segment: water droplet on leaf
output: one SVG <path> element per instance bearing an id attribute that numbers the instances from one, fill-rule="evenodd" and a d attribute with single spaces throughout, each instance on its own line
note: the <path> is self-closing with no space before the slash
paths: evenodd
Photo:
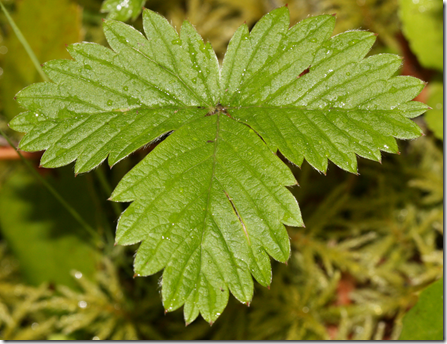
<path id="1" fill-rule="evenodd" d="M 175 39 L 171 41 L 172 44 L 177 45 L 182 45 L 182 41 L 179 37 L 179 39 Z"/>

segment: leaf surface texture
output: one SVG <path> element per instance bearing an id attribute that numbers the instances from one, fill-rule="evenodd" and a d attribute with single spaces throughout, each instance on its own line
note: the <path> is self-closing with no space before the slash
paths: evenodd
<path id="1" fill-rule="evenodd" d="M 420 128 L 409 119 L 424 112 L 428 106 L 411 100 L 424 88 L 424 83 L 416 78 L 393 76 L 402 63 L 400 58 L 389 53 L 364 58 L 375 41 L 375 34 L 361 31 L 346 32 L 330 38 L 336 18 L 326 15 L 311 17 L 290 28 L 288 9 L 283 7 L 269 13 L 258 22 L 250 33 L 244 24 L 234 33 L 221 67 L 210 44 L 204 42 L 189 22 L 185 21 L 178 34 L 166 19 L 148 10 L 142 12 L 145 36 L 128 25 L 111 20 L 105 22 L 104 30 L 111 49 L 89 43 L 71 45 L 68 49 L 74 60 L 49 61 L 43 68 L 53 82 L 33 84 L 20 92 L 16 98 L 26 110 L 10 123 L 15 130 L 27 132 L 20 144 L 21 149 L 29 151 L 46 150 L 41 162 L 44 167 L 58 167 L 76 161 L 75 171 L 79 173 L 91 170 L 107 158 L 111 166 L 141 147 L 157 140 L 165 139 L 120 181 L 112 196 L 113 201 L 133 202 L 120 217 L 116 235 L 117 243 L 127 245 L 141 242 L 135 260 L 135 272 L 143 276 L 153 274 L 163 269 L 162 296 L 165 309 L 172 311 L 184 305 L 185 321 L 190 324 L 200 313 L 208 322 L 214 322 L 225 308 L 230 292 L 243 303 L 249 303 L 253 295 L 253 276 L 261 285 L 269 286 L 271 282 L 270 257 L 285 263 L 291 254 L 286 226 L 303 226 L 298 204 L 286 187 L 296 185 L 293 175 L 277 155 L 278 151 L 292 163 L 300 166 L 305 159 L 319 171 L 326 172 L 329 160 L 349 172 L 357 173 L 356 155 L 379 161 L 382 151 L 399 152 L 394 138 L 412 139 L 421 135 Z"/>

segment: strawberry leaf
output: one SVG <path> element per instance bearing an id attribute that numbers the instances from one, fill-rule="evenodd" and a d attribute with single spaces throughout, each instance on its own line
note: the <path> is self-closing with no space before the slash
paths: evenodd
<path id="1" fill-rule="evenodd" d="M 135 272 L 143 277 L 164 269 L 161 298 L 168 312 L 184 305 L 185 321 L 190 324 L 200 313 L 208 322 L 214 322 L 225 308 L 230 292 L 243 303 L 250 303 L 253 293 L 253 277 L 263 286 L 271 284 L 270 256 L 284 263 L 290 256 L 290 245 L 285 225 L 299 227 L 303 224 L 297 203 L 286 187 L 296 184 L 293 174 L 275 154 L 279 151 L 294 164 L 301 165 L 304 158 L 319 171 L 326 172 L 329 159 L 347 171 L 357 173 L 356 155 L 380 161 L 381 151 L 398 152 L 394 137 L 410 140 L 421 135 L 420 129 L 409 119 L 424 112 L 428 106 L 411 100 L 422 90 L 424 83 L 415 78 L 393 76 L 402 63 L 398 56 L 384 54 L 365 58 L 375 39 L 374 34 L 360 31 L 347 32 L 330 38 L 336 18 L 326 15 L 308 18 L 289 29 L 289 12 L 284 6 L 264 16 L 251 31 L 244 24 L 238 29 L 230 43 L 221 68 L 210 44 L 204 42 L 189 22 L 184 22 L 179 35 L 164 18 L 148 10 L 143 11 L 143 21 L 146 38 L 130 26 L 112 20 L 104 22 L 104 30 L 111 49 L 88 43 L 71 45 L 68 49 L 74 60 L 49 61 L 43 68 L 53 82 L 30 85 L 16 96 L 18 101 L 27 110 L 10 122 L 13 129 L 27 133 L 21 141 L 20 148 L 28 151 L 46 150 L 41 162 L 44 167 L 58 167 L 76 160 L 75 172 L 90 171 L 107 158 L 111 166 L 139 148 L 156 140 L 165 139 L 120 181 L 112 196 L 113 201 L 133 203 L 123 212 L 117 227 L 116 242 L 125 245 L 141 242 L 135 260 Z"/>

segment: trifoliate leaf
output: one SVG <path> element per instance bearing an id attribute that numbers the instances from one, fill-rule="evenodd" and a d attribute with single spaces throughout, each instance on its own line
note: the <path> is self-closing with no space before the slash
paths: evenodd
<path id="1" fill-rule="evenodd" d="M 131 18 L 134 20 L 138 17 L 141 12 L 146 0 L 105 0 L 101 7 L 101 13 L 108 13 L 107 18 L 116 20 L 125 21 Z"/>
<path id="2" fill-rule="evenodd" d="M 135 259 L 135 272 L 141 276 L 151 275 L 163 269 L 162 296 L 165 308 L 170 312 L 184 305 L 185 321 L 190 324 L 200 313 L 209 322 L 214 322 L 226 306 L 230 291 L 241 302 L 250 303 L 253 293 L 252 275 L 261 285 L 268 286 L 271 282 L 270 256 L 281 262 L 286 262 L 291 251 L 285 226 L 304 226 L 298 205 L 286 187 L 297 184 L 292 173 L 276 155 L 277 151 L 299 166 L 306 158 L 317 170 L 326 171 L 329 159 L 345 170 L 357 173 L 356 154 L 380 161 L 380 151 L 398 152 L 394 137 L 409 139 L 421 136 L 421 130 L 409 119 L 424 112 L 428 106 L 411 100 L 422 90 L 424 82 L 411 77 L 392 77 L 401 64 L 400 57 L 386 54 L 365 58 L 376 37 L 370 32 L 352 31 L 330 38 L 335 22 L 335 17 L 325 15 L 309 18 L 289 29 L 289 12 L 283 7 L 268 14 L 259 21 L 250 33 L 246 25 L 240 26 L 231 41 L 221 69 L 210 43 L 205 44 L 189 22 L 183 24 L 180 34 L 162 17 L 148 10 L 143 11 L 143 23 L 147 39 L 132 27 L 116 21 L 105 21 L 104 30 L 111 49 L 87 43 L 73 45 L 68 48 L 75 61 L 50 61 L 43 67 L 53 82 L 30 85 L 16 96 L 19 103 L 28 110 L 15 118 L 11 124 L 14 129 L 27 132 L 19 148 L 30 151 L 43 150 L 42 166 L 58 167 L 76 160 L 75 171 L 79 173 L 91 170 L 107 158 L 111 166 L 147 143 L 165 138 L 151 153 L 123 178 L 112 195 L 112 200 L 132 203 L 119 219 L 116 242 L 125 245 L 142 242 Z"/>

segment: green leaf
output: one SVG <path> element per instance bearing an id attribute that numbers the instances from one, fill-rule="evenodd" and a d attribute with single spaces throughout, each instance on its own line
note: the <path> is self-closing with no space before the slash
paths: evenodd
<path id="1" fill-rule="evenodd" d="M 426 122 L 429 128 L 434 134 L 438 138 L 442 140 L 443 138 L 443 84 L 440 82 L 434 82 L 429 85 L 428 90 L 428 98 L 427 103 L 432 109 L 428 110 L 424 116 Z"/>
<path id="2" fill-rule="evenodd" d="M 419 299 L 415 306 L 403 317 L 403 328 L 399 340 L 422 340 L 426 341 L 431 340 L 443 340 L 443 323 L 443 279 L 440 279 L 432 284 L 421 292 Z"/>
<path id="3" fill-rule="evenodd" d="M 272 282 L 269 256 L 284 263 L 290 256 L 290 246 L 286 226 L 303 226 L 299 206 L 285 186 L 297 185 L 292 173 L 276 155 L 278 151 L 295 164 L 300 165 L 305 158 L 318 170 L 325 172 L 329 159 L 344 169 L 357 173 L 356 154 L 380 161 L 380 151 L 398 152 L 394 137 L 409 139 L 422 135 L 420 129 L 409 119 L 425 112 L 427 105 L 411 101 L 425 85 L 420 80 L 410 77 L 392 77 L 401 64 L 400 57 L 387 54 L 364 58 L 374 42 L 374 33 L 353 31 L 330 38 L 336 18 L 326 15 L 309 18 L 289 29 L 289 13 L 285 6 L 268 14 L 259 21 L 250 33 L 246 25 L 240 26 L 231 41 L 221 69 L 210 43 L 205 44 L 189 22 L 184 22 L 179 36 L 166 19 L 148 10 L 143 11 L 143 26 L 148 39 L 131 27 L 117 21 L 105 21 L 104 30 L 111 49 L 88 43 L 71 45 L 68 49 L 75 61 L 50 61 L 43 67 L 53 82 L 32 85 L 17 94 L 17 100 L 27 110 L 12 121 L 11 126 L 16 130 L 27 132 L 20 145 L 24 151 L 47 150 L 42 158 L 42 166 L 58 167 L 76 160 L 76 173 L 92 170 L 105 159 L 112 165 L 139 148 L 156 140 L 165 139 L 121 180 L 112 196 L 114 201 L 133 202 L 122 215 L 117 226 L 116 243 L 127 245 L 141 242 L 135 261 L 135 272 L 143 277 L 164 269 L 161 298 L 168 312 L 184 305 L 185 321 L 190 324 L 200 313 L 209 322 L 214 322 L 226 306 L 230 291 L 242 303 L 250 303 L 253 293 L 252 277 L 266 287 Z"/>
<path id="4" fill-rule="evenodd" d="M 402 23 L 402 29 L 405 36 L 408 39 L 411 49 L 418 58 L 419 62 L 426 68 L 433 68 L 443 71 L 443 48 L 444 44 L 443 31 L 443 2 L 434 0 L 400 0 L 400 10 L 399 12 Z"/>
<path id="5" fill-rule="evenodd" d="M 237 299 L 245 303 L 250 302 L 253 294 L 252 274 L 263 286 L 268 286 L 272 278 L 268 254 L 277 260 L 284 262 L 289 258 L 290 248 L 287 232 L 281 222 L 293 226 L 302 226 L 299 209 L 294 198 L 283 186 L 292 185 L 295 181 L 290 171 L 262 142 L 252 130 L 222 115 L 196 119 L 181 128 L 168 138 L 128 174 L 123 179 L 114 192 L 112 198 L 117 201 L 135 201 L 122 215 L 118 226 L 116 240 L 122 244 L 132 244 L 143 240 L 135 260 L 135 272 L 141 275 L 151 275 L 165 267 L 163 278 L 163 302 L 168 311 L 178 308 L 185 302 L 192 303 L 191 308 L 197 303 L 202 315 L 209 321 L 213 321 L 223 310 L 227 302 L 229 289 Z"/>
<path id="6" fill-rule="evenodd" d="M 122 21 L 126 21 L 131 18 L 134 20 L 139 16 L 146 1 L 147 0 L 105 0 L 102 5 L 101 10 L 102 13 L 108 13 L 107 18 Z"/>

